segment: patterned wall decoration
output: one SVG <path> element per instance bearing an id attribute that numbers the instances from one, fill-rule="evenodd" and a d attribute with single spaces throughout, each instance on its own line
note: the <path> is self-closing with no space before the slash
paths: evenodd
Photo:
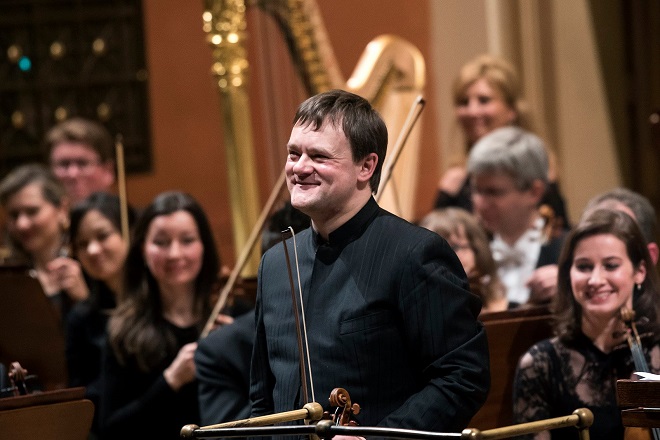
<path id="1" fill-rule="evenodd" d="M 86 117 L 103 123 L 113 136 L 122 134 L 126 169 L 129 173 L 149 170 L 151 165 L 146 63 L 141 0 L 0 0 L 0 179 L 16 165 L 30 161 L 43 161 L 45 156 L 41 142 L 46 131 L 56 123 L 74 116 Z"/>

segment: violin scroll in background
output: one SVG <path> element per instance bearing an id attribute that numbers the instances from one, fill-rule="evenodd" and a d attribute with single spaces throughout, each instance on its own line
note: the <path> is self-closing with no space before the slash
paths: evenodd
<path id="1" fill-rule="evenodd" d="M 0 397 L 15 397 L 30 394 L 35 391 L 35 385 L 37 377 L 36 375 L 29 375 L 28 370 L 22 367 L 19 362 L 12 362 L 8 372 L 3 364 L 0 364 L 0 373 L 2 377 L 0 380 Z"/>

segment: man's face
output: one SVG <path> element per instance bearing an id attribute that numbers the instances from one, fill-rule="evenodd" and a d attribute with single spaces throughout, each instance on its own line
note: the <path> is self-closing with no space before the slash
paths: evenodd
<path id="1" fill-rule="evenodd" d="M 294 126 L 287 146 L 288 152 L 286 167 L 287 185 L 290 192 L 292 205 L 316 221 L 323 221 L 340 216 L 352 208 L 351 201 L 364 179 L 361 175 L 361 161 L 354 163 L 350 144 L 342 129 L 325 122 L 317 132 L 308 127 Z"/>
<path id="2" fill-rule="evenodd" d="M 475 212 L 486 229 L 493 233 L 500 233 L 523 232 L 529 225 L 530 212 L 536 209 L 537 199 L 531 189 L 521 190 L 517 188 L 513 177 L 504 173 L 483 173 L 472 176 L 472 199 Z"/>
<path id="3" fill-rule="evenodd" d="M 114 173 L 111 162 L 103 163 L 98 154 L 92 148 L 85 144 L 74 142 L 63 142 L 53 147 L 50 157 L 51 168 L 56 176 L 63 184 L 71 200 L 74 204 L 97 191 L 107 191 L 114 182 Z"/>

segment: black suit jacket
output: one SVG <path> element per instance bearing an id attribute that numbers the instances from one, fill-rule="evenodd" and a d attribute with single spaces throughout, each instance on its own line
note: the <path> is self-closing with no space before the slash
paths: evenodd
<path id="1" fill-rule="evenodd" d="M 255 330 L 255 318 L 254 311 L 252 310 L 234 319 L 232 324 L 214 330 L 199 342 L 194 357 L 199 388 L 198 392 L 200 407 L 200 416 L 202 425 L 209 425 L 246 418 L 250 415 L 249 386 L 249 375 L 252 349 Z"/>
<path id="2" fill-rule="evenodd" d="M 363 426 L 382 426 L 441 431 L 460 431 L 484 402 L 490 383 L 487 341 L 483 327 L 477 319 L 481 306 L 480 300 L 468 291 L 468 284 L 460 262 L 446 242 L 436 234 L 381 210 L 372 198 L 357 215 L 331 234 L 328 243 L 320 243 L 320 237 L 309 228 L 296 236 L 315 399 L 327 409 L 328 396 L 334 387 L 343 387 L 363 409 L 355 419 Z M 251 392 L 253 416 L 302 408 L 296 334 L 283 246 L 275 246 L 265 253 L 260 266 L 256 309 L 257 331 L 252 361 Z M 289 254 L 293 257 L 294 240 L 288 239 Z"/>

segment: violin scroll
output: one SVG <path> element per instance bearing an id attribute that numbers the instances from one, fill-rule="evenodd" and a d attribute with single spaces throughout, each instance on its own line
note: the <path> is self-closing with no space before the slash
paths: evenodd
<path id="1" fill-rule="evenodd" d="M 352 416 L 360 413 L 360 406 L 356 403 L 352 403 L 349 393 L 344 388 L 336 388 L 332 390 L 329 399 L 329 403 L 333 406 L 338 407 L 331 419 L 336 425 L 345 426 L 357 426 L 357 423 L 351 419 Z"/>
<path id="2" fill-rule="evenodd" d="M 8 376 L 14 396 L 23 395 L 28 394 L 28 389 L 26 384 L 26 380 L 28 377 L 28 371 L 21 366 L 19 362 L 12 362 L 8 374 Z"/>

